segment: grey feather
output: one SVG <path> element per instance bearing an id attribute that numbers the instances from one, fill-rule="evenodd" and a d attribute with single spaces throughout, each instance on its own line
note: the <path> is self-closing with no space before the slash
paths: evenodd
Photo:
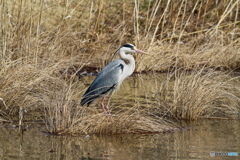
<path id="1" fill-rule="evenodd" d="M 82 100 L 81 101 L 81 105 L 85 105 L 86 104 L 89 106 L 93 101 L 99 97 L 108 93 L 112 91 L 117 87 L 119 82 L 122 81 L 118 78 L 122 76 L 120 76 L 123 72 L 124 66 L 126 65 L 124 61 L 120 59 L 116 59 L 118 60 L 113 61 L 110 63 L 105 67 L 103 69 L 98 75 L 87 90 L 83 96 Z"/>

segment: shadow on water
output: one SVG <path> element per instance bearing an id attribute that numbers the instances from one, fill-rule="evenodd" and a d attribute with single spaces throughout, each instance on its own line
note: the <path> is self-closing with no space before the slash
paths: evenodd
<path id="1" fill-rule="evenodd" d="M 211 151 L 218 152 L 240 152 L 240 120 L 203 120 L 189 124 L 184 124 L 182 125 L 194 126 L 180 132 L 155 134 L 138 134 L 126 135 L 104 136 L 61 136 L 54 136 L 43 133 L 44 129 L 44 126 L 29 125 L 29 129 L 25 131 L 21 138 L 18 133 L 18 129 L 11 127 L 1 127 L 0 134 L 0 159 L 47 159 L 66 159 L 95 160 L 101 159 L 102 160 L 112 159 L 121 160 L 131 159 L 135 160 L 156 159 L 208 159 Z M 224 159 L 227 157 L 220 157 L 219 155 L 218 159 Z M 232 157 L 232 159 L 236 159 L 236 157 Z"/>

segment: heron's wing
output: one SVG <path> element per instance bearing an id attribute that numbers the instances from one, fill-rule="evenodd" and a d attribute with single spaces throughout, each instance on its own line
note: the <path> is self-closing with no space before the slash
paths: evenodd
<path id="1" fill-rule="evenodd" d="M 87 90 L 83 96 L 82 100 L 81 101 L 81 105 L 89 104 L 93 101 L 100 96 L 105 94 L 115 89 L 115 88 L 120 81 L 121 79 L 124 67 L 126 65 L 124 61 L 119 59 L 114 61 L 113 61 L 110 63 L 105 67 L 103 69 L 98 75 L 96 78 Z"/>

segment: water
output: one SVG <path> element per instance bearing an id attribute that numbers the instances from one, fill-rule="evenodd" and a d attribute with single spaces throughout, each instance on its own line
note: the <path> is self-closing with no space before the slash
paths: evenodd
<path id="1" fill-rule="evenodd" d="M 138 134 L 103 136 L 91 135 L 89 137 L 85 135 L 79 136 L 56 136 L 47 134 L 44 125 L 29 123 L 26 131 L 20 136 L 17 128 L 11 124 L 0 125 L 0 160 L 16 160 L 14 159 L 31 160 L 35 159 L 44 160 L 102 160 L 140 160 L 179 159 L 183 160 L 188 159 L 211 159 L 215 160 L 224 159 L 240 159 L 240 120 L 220 120 L 212 119 L 210 120 L 201 120 L 189 123 L 185 122 L 181 122 L 181 126 L 187 126 L 186 129 L 170 133 L 148 134 Z M 131 77 L 122 85 L 120 90 L 114 95 L 112 104 L 118 103 L 117 99 L 121 98 L 124 102 L 123 107 L 127 106 L 128 104 L 142 101 L 141 105 L 143 106 L 155 104 L 154 99 L 158 93 L 159 81 L 151 77 L 143 77 Z M 223 154 L 227 152 L 231 152 L 238 153 L 238 156 L 219 156 L 211 157 L 209 152 L 215 152 L 215 154 Z M 150 85 L 143 85 L 147 81 Z M 86 83 L 90 81 L 85 78 Z M 146 96 L 146 91 L 148 91 L 148 96 Z"/>
<path id="2" fill-rule="evenodd" d="M 115 135 L 113 136 L 99 136 L 93 135 L 89 137 L 83 136 L 55 136 L 44 133 L 44 126 L 29 124 L 28 130 L 24 132 L 22 136 L 18 134 L 18 129 L 10 126 L 6 127 L 1 126 L 0 135 L 0 160 L 22 159 L 26 160 L 41 159 L 78 160 L 142 160 L 150 159 L 152 160 L 167 159 L 238 159 L 239 157 L 232 157 L 220 156 L 210 157 L 210 152 L 212 151 L 220 153 L 227 152 L 237 152 L 240 154 L 240 120 L 205 120 L 186 125 L 192 126 L 185 130 L 172 133 L 150 134 Z"/>

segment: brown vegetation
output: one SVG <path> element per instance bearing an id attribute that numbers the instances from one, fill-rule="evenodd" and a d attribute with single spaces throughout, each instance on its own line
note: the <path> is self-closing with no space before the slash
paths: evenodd
<path id="1" fill-rule="evenodd" d="M 234 79 L 227 72 L 239 69 L 240 57 L 239 0 L 223 1 L 205 1 L 201 0 L 185 1 L 181 0 L 175 1 L 166 0 L 162 1 L 119 1 L 104 0 L 86 1 L 55 1 L 51 0 L 32 1 L 28 0 L 22 1 L 16 0 L 12 1 L 2 0 L 0 6 L 0 99 L 0 121 L 15 119 L 21 109 L 27 110 L 26 115 L 34 115 L 34 119 L 43 119 L 49 132 L 54 133 L 111 133 L 156 132 L 163 131 L 166 124 L 161 117 L 151 115 L 163 115 L 166 110 L 153 107 L 152 114 L 147 107 L 122 110 L 113 114 L 111 122 L 104 121 L 105 117 L 96 110 L 86 109 L 79 106 L 79 101 L 86 87 L 82 81 L 78 82 L 77 75 L 88 67 L 99 70 L 109 62 L 113 52 L 124 43 L 129 42 L 150 53 L 148 57 L 137 57 L 136 71 L 167 71 L 173 81 L 158 82 L 161 87 L 158 92 L 166 93 L 158 103 L 168 109 L 168 113 L 174 117 L 193 120 L 203 117 L 211 118 L 216 113 L 229 117 L 239 110 L 239 88 L 233 83 Z M 174 86 L 171 93 L 166 91 L 170 86 Z M 190 74 L 185 70 L 193 70 Z M 130 105 L 137 106 L 138 102 Z"/>
<path id="2" fill-rule="evenodd" d="M 237 118 L 239 113 L 240 98 L 239 93 L 239 77 L 234 77 L 229 74 L 230 73 L 219 71 L 205 67 L 201 68 L 202 69 L 194 68 L 191 72 L 184 70 L 178 70 L 171 74 L 168 74 L 168 79 L 164 81 L 159 89 L 154 92 L 159 92 L 155 97 L 158 101 L 158 107 L 153 107 L 153 113 L 158 114 L 165 114 L 162 116 L 168 116 L 173 117 L 179 119 L 196 120 L 200 118 Z"/>

